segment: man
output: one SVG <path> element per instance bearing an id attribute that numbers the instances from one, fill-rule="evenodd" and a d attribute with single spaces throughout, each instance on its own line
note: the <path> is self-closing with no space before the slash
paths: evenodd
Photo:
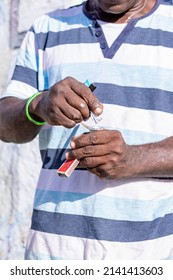
<path id="1" fill-rule="evenodd" d="M 21 47 L 12 80 L 1 102 L 1 126 L 0 133 L 2 141 L 20 143 L 31 141 L 39 132 L 41 152 L 43 163 L 36 191 L 31 227 L 26 248 L 26 259 L 173 259 L 173 136 L 173 63 L 171 58 L 173 54 L 172 34 L 173 30 L 173 5 L 171 0 L 88 0 L 83 4 L 64 10 L 55 11 L 38 19 L 27 34 Z M 57 170 L 66 159 L 77 159 L 80 163 L 68 179 L 58 175 Z M 101 119 L 97 126 L 100 130 L 90 132 L 80 124 L 85 123 L 93 113 Z M 97 86 L 93 93 L 84 83 L 87 78 Z"/>

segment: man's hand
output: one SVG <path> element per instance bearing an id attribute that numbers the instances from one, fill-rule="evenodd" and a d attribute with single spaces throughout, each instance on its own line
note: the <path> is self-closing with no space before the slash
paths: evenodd
<path id="1" fill-rule="evenodd" d="M 66 153 L 67 159 L 76 158 L 81 161 L 79 166 L 87 168 L 91 172 L 95 174 L 100 178 L 113 179 L 117 179 L 132 176 L 132 160 L 131 156 L 130 147 L 125 142 L 120 132 L 111 130 L 99 130 L 78 136 L 73 138 L 71 144 L 72 150 Z"/>
<path id="2" fill-rule="evenodd" d="M 68 128 L 74 127 L 78 123 L 89 118 L 91 111 L 97 115 L 102 114 L 103 106 L 98 100 L 87 86 L 82 83 L 71 77 L 68 77 L 63 80 L 55 84 L 49 91 L 44 93 L 31 103 L 30 113 L 42 120 L 44 120 L 51 125 L 61 125 Z"/>

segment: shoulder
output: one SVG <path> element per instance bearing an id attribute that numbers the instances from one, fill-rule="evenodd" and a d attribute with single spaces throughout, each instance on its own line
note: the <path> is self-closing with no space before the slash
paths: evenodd
<path id="1" fill-rule="evenodd" d="M 60 27 L 61 27 L 62 24 L 70 24 L 75 22 L 75 19 L 79 19 L 79 16 L 84 16 L 83 11 L 83 6 L 82 4 L 80 5 L 74 6 L 67 9 L 59 9 L 52 11 L 37 18 L 34 22 L 31 28 L 31 30 L 33 30 L 37 33 L 44 32 L 48 32 L 52 30 L 50 29 L 54 29 Z"/>

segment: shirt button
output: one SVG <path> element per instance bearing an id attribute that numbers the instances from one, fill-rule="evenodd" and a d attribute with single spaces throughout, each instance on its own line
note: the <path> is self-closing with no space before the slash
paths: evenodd
<path id="1" fill-rule="evenodd" d="M 100 37 L 102 33 L 101 31 L 98 31 L 94 34 L 98 37 Z"/>
<path id="2" fill-rule="evenodd" d="M 107 47 L 106 43 L 103 43 L 100 45 L 101 49 L 105 49 Z"/>
<path id="3" fill-rule="evenodd" d="M 93 27 L 95 28 L 99 26 L 97 22 L 98 21 L 94 19 L 93 22 Z"/>

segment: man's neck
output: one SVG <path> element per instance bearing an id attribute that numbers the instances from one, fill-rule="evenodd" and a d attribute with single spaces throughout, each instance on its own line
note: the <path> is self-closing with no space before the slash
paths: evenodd
<path id="1" fill-rule="evenodd" d="M 143 16 L 149 12 L 150 12 L 157 2 L 157 0 L 150 0 L 146 1 L 144 6 L 141 7 L 143 8 L 133 14 L 129 11 L 126 12 L 121 14 L 106 13 L 97 5 L 96 4 L 94 0 L 88 0 L 87 5 L 87 10 L 91 16 L 95 17 L 95 18 L 106 22 L 115 23 L 127 23 L 129 20 Z"/>

